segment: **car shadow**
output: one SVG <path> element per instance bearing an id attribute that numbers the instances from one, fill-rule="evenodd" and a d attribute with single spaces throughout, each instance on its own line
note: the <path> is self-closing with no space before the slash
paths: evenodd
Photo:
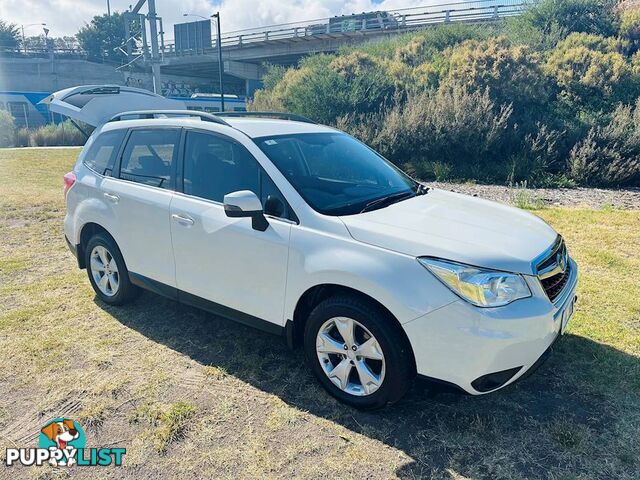
<path id="1" fill-rule="evenodd" d="M 476 397 L 418 382 L 405 398 L 392 407 L 372 412 L 361 412 L 340 404 L 323 391 L 304 364 L 302 352 L 289 350 L 282 339 L 146 292 L 134 304 L 123 307 L 110 307 L 96 300 L 97 304 L 125 325 L 153 340 L 187 356 L 203 365 L 220 367 L 229 374 L 266 392 L 276 395 L 288 404 L 337 423 L 351 430 L 405 452 L 411 459 L 395 472 L 399 478 L 444 477 L 454 476 L 492 478 L 502 477 L 547 478 L 552 471 L 591 476 L 593 465 L 605 454 L 593 440 L 610 436 L 620 411 L 609 390 L 594 388 L 594 382 L 606 381 L 607 375 L 602 369 L 609 367 L 617 369 L 611 378 L 617 378 L 624 371 L 635 371 L 638 358 L 578 336 L 567 335 L 557 342 L 549 359 L 533 376 L 491 395 Z M 611 471 L 625 471 L 637 467 L 634 455 L 623 451 Z M 637 391 L 640 384 L 637 380 L 627 389 Z"/>

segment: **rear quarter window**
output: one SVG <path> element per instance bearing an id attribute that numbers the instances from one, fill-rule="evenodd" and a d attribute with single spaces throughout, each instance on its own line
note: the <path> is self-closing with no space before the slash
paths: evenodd
<path id="1" fill-rule="evenodd" d="M 110 175 L 114 167 L 117 155 L 127 130 L 122 129 L 105 132 L 100 134 L 89 148 L 84 157 L 84 164 L 93 171 L 102 175 Z"/>

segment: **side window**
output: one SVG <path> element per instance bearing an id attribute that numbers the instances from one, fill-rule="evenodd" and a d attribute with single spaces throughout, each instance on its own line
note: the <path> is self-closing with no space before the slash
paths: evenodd
<path id="1" fill-rule="evenodd" d="M 145 129 L 132 131 L 123 153 L 120 171 L 120 178 L 130 181 L 152 186 L 168 189 L 173 188 L 174 178 L 174 169 L 180 135 L 180 129 Z"/>
<path id="2" fill-rule="evenodd" d="M 184 193 L 219 202 L 223 202 L 224 196 L 229 193 L 241 190 L 249 190 L 259 195 L 259 165 L 246 149 L 234 142 L 214 135 L 197 132 L 188 132 L 186 141 L 184 171 Z"/>
<path id="3" fill-rule="evenodd" d="M 291 219 L 295 218 L 284 197 L 270 178 L 250 153 L 242 146 L 232 141 L 210 134 L 188 131 L 185 152 L 184 177 L 184 193 L 223 203 L 224 195 L 238 190 L 249 190 L 254 192 L 260 199 L 266 214 L 278 217 Z"/>
<path id="4" fill-rule="evenodd" d="M 127 131 L 122 129 L 107 132 L 100 134 L 89 148 L 84 158 L 84 164 L 89 168 L 102 175 L 107 175 L 111 174 L 120 146 Z"/>

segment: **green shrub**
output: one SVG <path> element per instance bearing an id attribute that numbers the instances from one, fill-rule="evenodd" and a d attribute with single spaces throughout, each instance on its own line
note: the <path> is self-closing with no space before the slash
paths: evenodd
<path id="1" fill-rule="evenodd" d="M 387 73 L 383 64 L 376 58 L 361 52 L 353 52 L 347 55 L 339 56 L 328 65 L 331 71 L 339 76 L 340 84 L 347 86 L 343 92 L 339 92 L 346 102 L 348 111 L 338 113 L 343 114 L 355 111 L 363 113 L 375 111 L 389 102 L 394 95 L 394 84 L 392 79 Z"/>
<path id="2" fill-rule="evenodd" d="M 524 182 L 533 187 L 558 186 L 572 187 L 577 183 L 606 185 L 639 184 L 640 180 L 635 173 L 635 133 L 624 140 L 621 132 L 631 132 L 629 112 L 618 104 L 633 104 L 640 95 L 640 39 L 636 39 L 640 13 L 618 12 L 615 0 L 542 0 L 531 5 L 523 16 L 493 25 L 445 25 L 358 46 L 347 46 L 334 55 L 316 55 L 302 60 L 297 68 L 272 67 L 249 109 L 292 111 L 326 124 L 336 124 L 375 148 L 388 158 L 422 178 L 463 179 L 514 184 Z"/>
<path id="3" fill-rule="evenodd" d="M 529 189 L 530 185 L 528 185 L 527 181 L 523 181 L 523 182 L 512 185 L 510 193 L 511 201 L 517 208 L 534 210 L 544 208 L 544 202 L 537 193 L 533 192 Z"/>
<path id="4" fill-rule="evenodd" d="M 619 33 L 624 38 L 635 41 L 640 40 L 640 9 L 630 9 L 622 12 L 620 16 L 620 26 Z"/>
<path id="5" fill-rule="evenodd" d="M 353 112 L 365 113 L 373 111 L 388 103 L 392 98 L 394 90 L 394 81 L 387 73 L 381 60 L 364 53 L 353 52 L 343 56 L 321 55 L 309 57 L 301 61 L 299 68 L 273 72 L 264 89 L 257 91 L 254 100 L 249 107 L 253 110 L 262 110 L 293 111 L 323 123 L 334 123 L 337 117 Z M 281 79 L 274 82 L 276 76 Z"/>
<path id="6" fill-rule="evenodd" d="M 14 145 L 15 135 L 15 125 L 14 120 L 10 113 L 4 110 L 0 110 L 0 147 L 9 147 Z"/>
<path id="7" fill-rule="evenodd" d="M 504 36 L 481 41 L 469 40 L 448 51 L 448 70 L 441 84 L 445 85 L 458 84 L 463 86 L 469 91 L 483 91 L 488 88 L 490 98 L 495 105 L 511 104 L 513 108 L 513 121 L 530 128 L 546 116 L 548 110 L 549 84 L 540 66 L 538 54 L 523 45 L 512 45 Z"/>
<path id="8" fill-rule="evenodd" d="M 551 52 L 545 66 L 547 73 L 554 78 L 560 90 L 560 100 L 576 111 L 585 110 L 595 112 L 608 110 L 617 102 L 631 103 L 640 93 L 640 75 L 634 71 L 634 65 L 623 53 L 628 46 L 626 42 L 617 39 L 580 33 L 572 33 Z"/>
<path id="9" fill-rule="evenodd" d="M 522 145 L 510 156 L 510 172 L 507 181 L 510 185 L 524 182 L 530 186 L 537 187 L 553 186 L 557 181 L 554 174 L 560 170 L 559 144 L 562 137 L 562 133 L 548 128 L 546 125 L 538 124 L 535 133 L 526 134 L 522 141 Z"/>
<path id="10" fill-rule="evenodd" d="M 425 176 L 436 168 L 447 176 L 474 178 L 485 178 L 495 170 L 495 161 L 492 154 L 498 149 L 498 144 L 505 135 L 512 109 L 507 105 L 496 109 L 487 92 L 470 92 L 458 85 L 450 89 L 431 90 L 409 97 L 405 102 L 397 98 L 394 105 L 375 114 L 350 116 L 340 119 L 338 125 L 367 143 L 397 164 L 406 166 L 420 176 Z"/>
<path id="11" fill-rule="evenodd" d="M 30 131 L 25 128 L 21 128 L 16 131 L 15 136 L 15 141 L 14 143 L 16 147 L 30 147 Z"/>
<path id="12" fill-rule="evenodd" d="M 284 72 L 280 81 L 271 89 L 267 88 L 258 90 L 250 107 L 254 110 L 266 110 L 291 111 L 306 116 L 323 123 L 330 123 L 339 115 L 348 110 L 348 104 L 344 96 L 346 87 L 337 73 L 330 68 L 331 63 L 336 57 L 332 55 L 317 55 L 303 59 L 297 69 L 290 68 Z"/>
<path id="13" fill-rule="evenodd" d="M 395 57 L 402 62 L 406 64 L 414 67 L 427 62 L 431 62 L 441 52 L 447 48 L 457 45 L 467 40 L 483 40 L 488 38 L 493 30 L 489 28 L 472 25 L 457 23 L 456 24 L 442 25 L 429 29 L 408 39 L 395 50 Z"/>
<path id="14" fill-rule="evenodd" d="M 59 124 L 49 124 L 35 129 L 30 132 L 30 145 L 35 146 L 82 146 L 86 141 L 84 134 L 79 131 L 69 120 Z"/>
<path id="15" fill-rule="evenodd" d="M 584 33 L 607 36 L 612 36 L 617 33 L 618 25 L 618 20 L 615 9 L 617 0 L 542 0 L 537 2 L 532 2 L 531 6 L 520 16 L 510 19 L 508 23 L 511 38 L 518 39 L 533 46 L 537 44 L 546 47 L 552 47 L 556 41 L 572 32 Z"/>
<path id="16" fill-rule="evenodd" d="M 584 185 L 617 186 L 637 185 L 640 181 L 640 98 L 633 107 L 621 105 L 615 110 L 610 121 L 604 125 L 592 128 L 584 139 L 575 145 L 570 154 L 569 163 L 570 175 L 577 182 Z"/>

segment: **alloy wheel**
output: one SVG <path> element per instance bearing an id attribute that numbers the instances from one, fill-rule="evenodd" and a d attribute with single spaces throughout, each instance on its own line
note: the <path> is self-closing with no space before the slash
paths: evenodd
<path id="1" fill-rule="evenodd" d="M 378 341 L 367 328 L 356 320 L 346 317 L 336 317 L 328 320 L 321 326 L 316 337 L 316 353 L 323 370 L 331 382 L 343 391 L 354 396 L 369 396 L 379 389 L 384 380 L 385 370 L 385 357 Z"/>
<path id="2" fill-rule="evenodd" d="M 98 245 L 92 250 L 90 260 L 90 267 L 93 278 L 99 290 L 106 296 L 111 297 L 117 294 L 119 287 L 120 278 L 116 262 L 113 256 L 105 247 Z"/>

